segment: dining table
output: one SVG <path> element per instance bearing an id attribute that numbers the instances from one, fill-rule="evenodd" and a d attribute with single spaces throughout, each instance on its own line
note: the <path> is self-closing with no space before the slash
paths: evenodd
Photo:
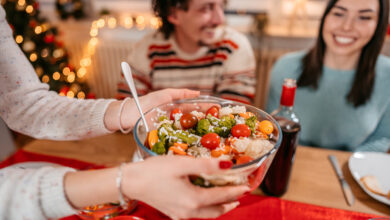
<path id="1" fill-rule="evenodd" d="M 365 193 L 352 176 L 347 164 L 352 152 L 325 149 L 306 146 L 298 146 L 296 152 L 288 189 L 287 191 L 280 199 L 345 210 L 353 211 L 382 216 L 390 216 L 390 207 L 387 205 L 375 200 Z M 33 140 L 23 147 L 23 151 L 34 153 L 65 158 L 69 158 L 104 166 L 114 166 L 124 162 L 128 162 L 132 160 L 132 156 L 136 149 L 136 145 L 132 134 L 124 134 L 118 132 L 107 135 L 83 140 L 69 141 Z M 350 186 L 355 197 L 355 203 L 350 207 L 344 198 L 341 186 L 328 158 L 328 155 L 335 155 L 339 162 L 346 181 Z M 257 189 L 251 193 L 257 195 L 264 195 L 260 189 Z"/>

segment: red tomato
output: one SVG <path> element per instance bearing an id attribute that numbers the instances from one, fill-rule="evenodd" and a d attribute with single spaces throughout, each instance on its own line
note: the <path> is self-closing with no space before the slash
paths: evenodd
<path id="1" fill-rule="evenodd" d="M 196 125 L 198 121 L 197 117 L 192 114 L 188 113 L 184 114 L 183 114 L 180 119 L 180 123 L 182 127 L 182 128 L 187 129 L 194 127 Z"/>
<path id="2" fill-rule="evenodd" d="M 170 120 L 174 120 L 175 119 L 174 115 L 179 113 L 183 113 L 182 112 L 180 109 L 176 108 L 172 110 L 170 114 Z"/>
<path id="3" fill-rule="evenodd" d="M 220 145 L 220 138 L 218 134 L 214 133 L 208 133 L 202 137 L 201 140 L 201 144 L 205 147 L 211 150 L 215 149 L 216 148 Z"/>
<path id="4" fill-rule="evenodd" d="M 237 138 L 242 137 L 249 137 L 251 133 L 250 127 L 245 124 L 238 124 L 234 126 L 233 126 L 231 130 L 231 134 L 235 137 Z"/>
<path id="5" fill-rule="evenodd" d="M 210 114 L 215 117 L 218 118 L 219 116 L 219 108 L 217 106 L 213 106 L 209 108 L 206 112 L 206 117 L 209 113 Z"/>

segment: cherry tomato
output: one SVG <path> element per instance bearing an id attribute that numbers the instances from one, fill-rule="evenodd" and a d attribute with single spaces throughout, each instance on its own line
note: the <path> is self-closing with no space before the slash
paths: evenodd
<path id="1" fill-rule="evenodd" d="M 219 108 L 217 106 L 213 106 L 209 108 L 206 112 L 206 116 L 209 114 L 217 118 L 219 118 Z"/>
<path id="2" fill-rule="evenodd" d="M 184 114 L 183 114 L 180 119 L 180 123 L 182 127 L 182 128 L 187 129 L 194 127 L 196 125 L 198 121 L 197 117 L 192 114 L 188 113 Z"/>
<path id="3" fill-rule="evenodd" d="M 172 110 L 170 114 L 170 120 L 174 120 L 175 119 L 174 115 L 177 114 L 182 113 L 182 111 L 180 109 L 176 108 Z"/>
<path id="4" fill-rule="evenodd" d="M 259 130 L 263 133 L 268 135 L 272 133 L 273 131 L 273 126 L 271 122 L 267 120 L 264 120 L 260 122 L 258 126 Z"/>
<path id="5" fill-rule="evenodd" d="M 233 126 L 231 130 L 231 134 L 235 137 L 237 138 L 242 137 L 249 137 L 251 133 L 251 129 L 245 124 L 238 124 L 234 126 Z"/>
<path id="6" fill-rule="evenodd" d="M 220 144 L 220 138 L 218 134 L 214 133 L 208 133 L 202 137 L 201 140 L 201 144 L 205 147 L 211 150 L 213 150 L 219 146 Z"/>

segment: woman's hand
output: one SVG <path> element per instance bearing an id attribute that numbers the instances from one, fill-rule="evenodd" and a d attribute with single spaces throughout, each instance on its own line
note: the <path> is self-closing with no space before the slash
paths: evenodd
<path id="1" fill-rule="evenodd" d="M 221 167 L 230 168 L 232 164 L 229 162 L 223 161 L 221 166 L 220 161 L 213 159 L 196 159 L 182 156 L 159 156 L 146 159 L 146 161 L 129 164 L 124 168 L 124 177 L 122 184 L 122 189 L 125 195 L 132 199 L 136 199 L 144 202 L 159 210 L 173 219 L 200 218 L 215 218 L 235 208 L 240 203 L 236 201 L 239 196 L 250 190 L 248 186 L 233 186 L 206 188 L 199 187 L 192 184 L 189 179 L 189 175 L 198 175 L 201 173 L 209 174 L 221 171 Z"/>
<path id="2" fill-rule="evenodd" d="M 116 101 L 111 103 L 107 109 L 104 118 L 104 122 L 107 129 L 113 131 L 119 130 L 119 127 L 121 124 L 124 129 L 133 128 L 140 115 L 137 108 L 134 99 L 126 102 L 120 115 L 119 108 L 122 101 Z M 145 112 L 159 105 L 180 99 L 193 98 L 199 96 L 200 92 L 186 89 L 165 89 L 163 90 L 155 91 L 139 98 L 140 104 L 144 112 Z"/>

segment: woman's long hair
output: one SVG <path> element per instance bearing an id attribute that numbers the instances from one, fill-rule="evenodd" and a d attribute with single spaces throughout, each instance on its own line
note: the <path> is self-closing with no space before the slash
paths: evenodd
<path id="1" fill-rule="evenodd" d="M 351 103 L 356 107 L 363 105 L 370 99 L 374 87 L 375 79 L 375 68 L 376 62 L 384 42 L 388 26 L 389 12 L 389 0 L 379 0 L 379 9 L 378 22 L 375 33 L 370 41 L 363 47 L 358 63 L 352 86 L 346 98 Z M 326 48 L 322 33 L 323 33 L 324 20 L 338 0 L 330 0 L 321 19 L 318 37 L 315 46 L 303 57 L 302 64 L 303 67 L 302 72 L 298 80 L 298 87 L 311 87 L 317 90 L 319 83 L 319 81 L 322 75 L 324 56 Z"/>

